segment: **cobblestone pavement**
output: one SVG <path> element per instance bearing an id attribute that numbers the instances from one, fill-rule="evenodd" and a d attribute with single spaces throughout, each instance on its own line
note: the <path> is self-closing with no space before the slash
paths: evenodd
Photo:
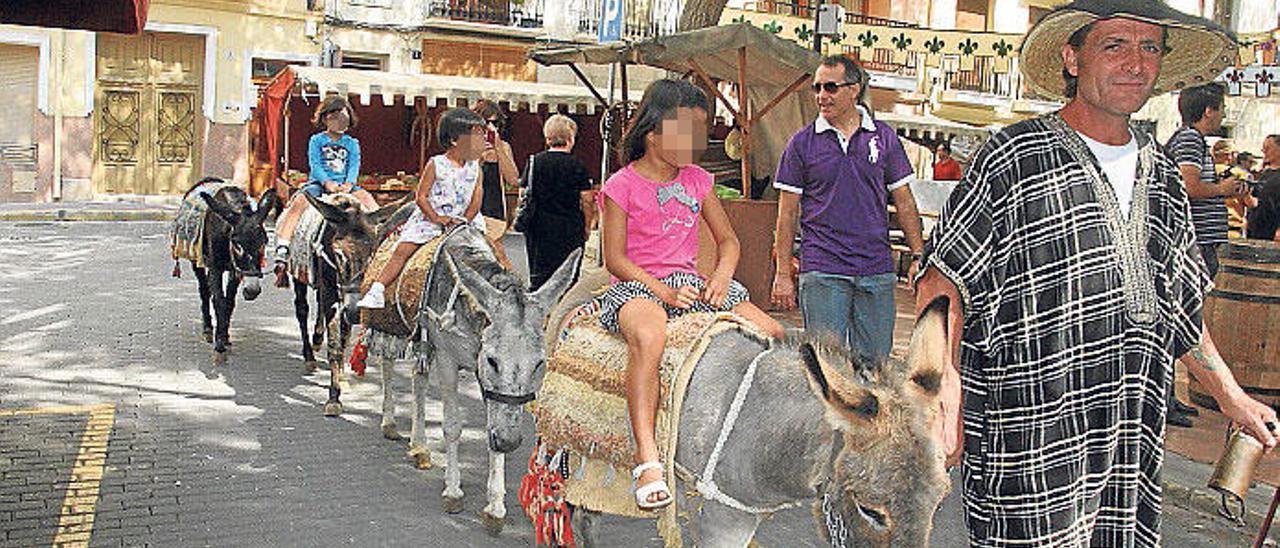
<path id="1" fill-rule="evenodd" d="M 442 469 L 416 471 L 405 456 L 405 443 L 383 441 L 378 430 L 380 399 L 377 370 L 354 380 L 344 394 L 345 415 L 335 420 L 321 416 L 327 375 L 304 373 L 290 291 L 267 288 L 257 301 L 238 304 L 231 332 L 233 344 L 226 362 L 215 362 L 210 346 L 201 341 L 195 283 L 186 264 L 182 279 L 170 278 L 165 224 L 152 222 L 0 223 L 0 546 L 45 546 L 91 540 L 91 546 L 530 546 L 533 532 L 513 497 L 529 449 L 520 449 L 508 461 L 508 527 L 497 537 L 484 533 L 477 512 L 483 504 L 484 450 L 482 412 L 475 383 L 463 383 L 467 410 L 478 419 L 467 424 L 462 455 L 466 511 L 453 516 L 441 513 Z M 1173 508 L 1166 529 L 1171 546 L 1240 545 L 1243 537 L 1220 522 Z M 762 546 L 810 546 L 819 543 L 807 509 L 780 514 L 761 528 Z M 659 545 L 653 525 L 647 522 L 613 519 L 601 526 L 608 546 Z M 963 546 L 963 529 L 954 495 L 940 514 L 934 539 L 937 546 Z M 440 450 L 439 404 L 427 410 L 432 449 Z M 408 430 L 408 397 L 399 404 L 401 429 Z M 519 264 L 523 254 L 518 241 L 507 247 Z M 406 363 L 400 364 L 398 383 L 407 391 Z"/>

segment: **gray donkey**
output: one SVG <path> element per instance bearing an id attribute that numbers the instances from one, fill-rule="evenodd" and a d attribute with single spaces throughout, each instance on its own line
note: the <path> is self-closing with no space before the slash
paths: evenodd
<path id="1" fill-rule="evenodd" d="M 675 460 L 680 479 L 704 498 L 695 502 L 680 488 L 682 510 L 689 510 L 693 545 L 737 548 L 749 544 L 762 520 L 775 511 L 810 501 L 822 535 L 833 547 L 878 546 L 909 547 L 928 546 L 934 513 L 950 487 L 942 451 L 931 438 L 944 362 L 948 300 L 944 297 L 932 302 L 917 321 L 907 359 L 878 365 L 852 362 L 847 352 L 800 335 L 770 344 L 731 330 L 716 337 L 697 365 L 685 398 L 679 423 Z M 578 509 L 575 516 L 576 538 L 586 546 L 594 545 L 590 523 L 596 514 Z"/>
<path id="2" fill-rule="evenodd" d="M 443 424 L 447 461 L 443 495 L 445 512 L 456 513 L 463 509 L 458 450 L 464 416 L 458 400 L 458 376 L 464 370 L 475 374 L 485 402 L 489 452 L 488 503 L 482 511 L 483 524 L 492 531 L 500 531 L 505 517 L 504 455 L 520 446 L 523 434 L 520 423 L 524 404 L 533 400 L 545 373 L 543 329 L 547 315 L 574 280 L 581 251 L 573 252 L 540 290 L 530 293 L 521 279 L 498 264 L 492 247 L 481 232 L 465 224 L 448 234 L 426 279 L 427 286 L 418 316 L 419 338 L 415 348 L 416 362 L 412 376 L 413 408 L 409 455 L 420 469 L 432 466 L 425 444 L 424 416 L 428 371 L 438 373 L 443 405 Z M 383 390 L 382 431 L 387 439 L 400 439 L 395 424 L 395 401 L 391 385 L 392 367 L 396 358 L 404 353 L 408 341 L 371 328 L 368 341 L 369 359 L 382 372 Z"/>

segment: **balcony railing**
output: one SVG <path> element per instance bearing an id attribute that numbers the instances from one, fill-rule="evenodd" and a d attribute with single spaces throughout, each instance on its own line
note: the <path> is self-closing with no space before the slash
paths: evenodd
<path id="1" fill-rule="evenodd" d="M 1001 75 L 994 71 L 994 60 L 990 57 L 975 57 L 972 70 L 955 70 L 946 72 L 947 80 L 945 89 L 983 93 L 1012 97 L 1014 86 L 1014 79 L 1011 71 Z"/>
<path id="2" fill-rule="evenodd" d="M 680 14 L 683 8 L 683 0 L 633 0 L 626 2 L 627 10 L 622 31 L 623 39 L 640 40 L 677 33 Z M 604 0 L 578 0 L 571 3 L 578 9 L 578 33 L 594 36 L 598 34 L 599 21 L 603 18 Z"/>
<path id="3" fill-rule="evenodd" d="M 859 56 L 859 47 L 845 45 L 841 48 L 845 54 L 859 60 L 860 65 L 867 70 L 894 74 L 902 76 L 916 77 L 918 65 L 918 56 L 909 55 L 900 62 L 896 59 L 893 51 L 889 49 L 875 48 L 869 60 L 862 60 Z"/>
<path id="4" fill-rule="evenodd" d="M 746 0 L 743 10 L 796 17 L 812 20 L 814 16 L 814 7 L 816 3 L 814 0 Z M 871 16 L 859 13 L 845 12 L 845 24 L 862 24 L 883 26 L 897 28 L 919 28 L 919 25 L 913 23 Z"/>
<path id="5" fill-rule="evenodd" d="M 1001 96 L 1010 99 L 1017 98 L 1013 92 L 1020 84 L 1013 68 L 1001 74 L 995 71 L 995 59 L 985 56 L 973 57 L 973 67 L 968 70 L 961 70 L 958 59 L 952 57 L 943 59 L 941 72 L 943 89 Z M 895 54 L 894 50 L 883 48 L 875 48 L 869 58 L 862 60 L 858 46 L 843 44 L 841 48 L 842 52 L 856 59 L 866 70 L 913 78 L 917 77 L 925 62 L 925 55 L 919 53 Z"/>
<path id="6" fill-rule="evenodd" d="M 526 28 L 540 28 L 543 23 L 543 0 L 525 0 L 518 2 L 511 0 L 433 0 L 428 5 L 428 16 L 452 20 Z"/>

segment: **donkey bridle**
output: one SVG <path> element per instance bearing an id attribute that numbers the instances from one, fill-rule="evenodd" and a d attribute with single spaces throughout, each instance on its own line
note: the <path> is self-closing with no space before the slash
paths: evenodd
<path id="1" fill-rule="evenodd" d="M 532 392 L 521 395 L 515 395 L 507 394 L 485 388 L 483 383 L 480 378 L 479 368 L 478 366 L 475 373 L 477 382 L 481 389 L 483 400 L 515 406 L 523 405 L 536 400 L 536 393 Z"/>
<path id="2" fill-rule="evenodd" d="M 499 403 L 516 406 L 523 405 L 536 399 L 536 393 L 529 393 L 522 395 L 511 395 L 498 392 L 487 389 L 482 386 L 481 388 L 483 399 Z"/>

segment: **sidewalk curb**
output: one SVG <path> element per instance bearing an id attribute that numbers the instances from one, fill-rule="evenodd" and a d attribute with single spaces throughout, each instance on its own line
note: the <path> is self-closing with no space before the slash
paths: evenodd
<path id="1" fill-rule="evenodd" d="M 41 211 L 0 211 L 0 221 L 149 221 L 171 221 L 175 216 L 177 211 L 157 210 L 91 210 L 57 209 Z"/>

